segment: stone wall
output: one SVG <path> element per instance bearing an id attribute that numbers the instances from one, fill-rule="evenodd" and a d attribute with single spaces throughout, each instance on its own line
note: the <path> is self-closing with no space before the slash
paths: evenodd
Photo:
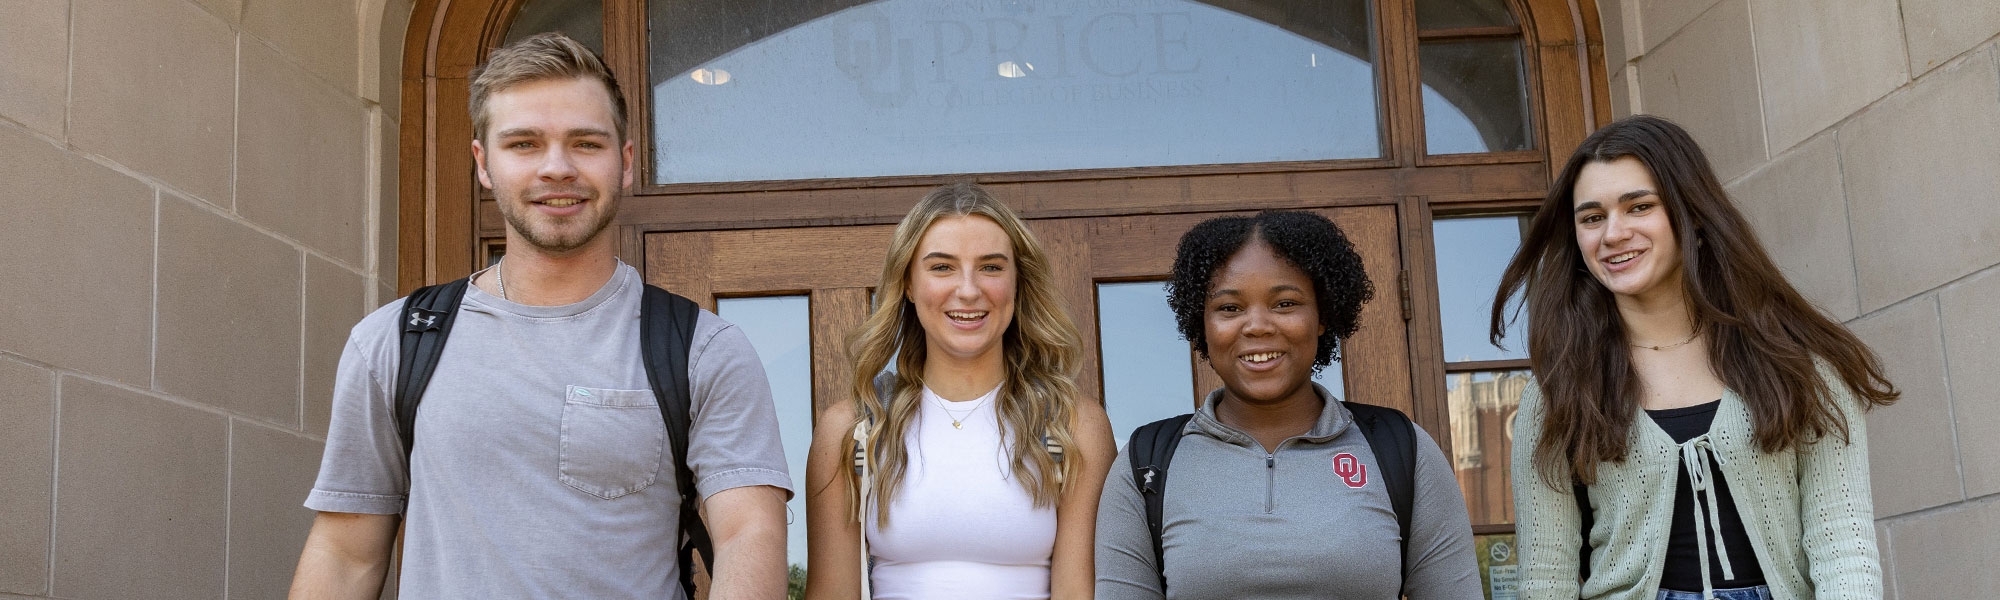
<path id="1" fill-rule="evenodd" d="M 300 505 L 318 467 L 334 367 L 349 328 L 372 307 L 394 298 L 398 66 L 410 8 L 407 0 L 0 0 L 0 182 L 0 328 L 0 596 L 87 598 L 282 598 L 313 514 Z"/>
<path id="2" fill-rule="evenodd" d="M 1808 297 L 1868 341 L 1886 362 L 1904 400 L 1868 418 L 1875 509 L 1891 599 L 2000 598 L 2000 570 L 1993 569 L 1994 539 L 2000 539 L 2000 39 L 2000 3 L 1933 0 L 1605 0 L 1600 3 L 1613 102 L 1619 116 L 1641 111 L 1676 119 L 1692 131 L 1788 276 Z"/>

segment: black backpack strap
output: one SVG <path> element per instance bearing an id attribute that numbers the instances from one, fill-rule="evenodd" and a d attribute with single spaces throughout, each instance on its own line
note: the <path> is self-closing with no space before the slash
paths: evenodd
<path id="1" fill-rule="evenodd" d="M 1402 578 L 1407 581 L 1409 562 L 1408 558 L 1414 497 L 1415 466 L 1417 461 L 1414 424 L 1406 415 L 1394 409 L 1363 404 L 1345 403 L 1376 457 L 1377 465 L 1396 516 L 1401 537 Z"/>
<path id="2" fill-rule="evenodd" d="M 704 565 L 713 569 L 714 557 L 711 538 L 699 514 L 699 498 L 687 455 L 689 444 L 692 399 L 689 372 L 689 356 L 700 309 L 693 301 L 648 284 L 644 289 L 640 313 L 642 358 L 649 382 L 656 396 L 667 431 L 671 451 L 675 461 L 675 474 L 682 500 L 679 521 L 682 534 L 678 551 L 681 584 L 689 598 L 694 597 L 693 562 L 696 553 L 700 554 Z"/>
<path id="3" fill-rule="evenodd" d="M 395 391 L 395 416 L 407 463 L 414 446 L 414 422 L 419 404 L 438 363 L 455 319 L 456 312 L 469 284 L 466 278 L 447 283 L 419 288 L 405 300 L 401 318 L 400 353 Z"/>
<path id="4" fill-rule="evenodd" d="M 1134 481 L 1145 502 L 1147 521 L 1163 592 L 1165 587 L 1163 552 L 1163 497 L 1169 466 L 1192 414 L 1184 414 L 1144 425 L 1134 431 L 1128 441 L 1128 461 L 1132 469 Z"/>

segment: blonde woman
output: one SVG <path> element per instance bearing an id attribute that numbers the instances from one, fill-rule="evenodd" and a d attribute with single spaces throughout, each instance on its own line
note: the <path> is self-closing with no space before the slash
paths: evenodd
<path id="1" fill-rule="evenodd" d="M 1079 336 L 1058 298 L 1046 258 L 1034 236 L 1016 215 L 976 184 L 956 184 L 935 189 L 913 208 L 894 233 L 871 315 L 850 343 L 854 364 L 852 399 L 826 408 L 819 416 L 808 468 L 809 576 L 806 596 L 816 600 L 930 598 L 1091 598 L 1093 582 L 1093 537 L 1097 499 L 1115 450 L 1104 409 L 1079 391 L 1072 380 L 1079 363 Z"/>

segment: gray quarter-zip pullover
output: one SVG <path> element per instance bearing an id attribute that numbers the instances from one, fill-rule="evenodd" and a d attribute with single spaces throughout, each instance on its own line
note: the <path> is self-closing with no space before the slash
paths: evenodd
<path id="1" fill-rule="evenodd" d="M 1169 471 L 1162 518 L 1166 585 L 1163 593 L 1145 517 L 1145 504 L 1131 474 L 1129 450 L 1120 453 L 1101 498 L 1096 531 L 1096 597 L 1100 600 L 1208 599 L 1213 598 L 1394 600 L 1402 587 L 1411 600 L 1474 600 L 1482 597 L 1466 507 L 1451 466 L 1433 439 L 1418 427 L 1414 501 L 1406 587 L 1400 575 L 1398 524 L 1371 449 L 1346 408 L 1326 390 L 1315 386 L 1326 407 L 1307 433 L 1287 439 L 1269 453 L 1247 433 L 1219 422 L 1214 411 L 1222 390 L 1212 392 L 1185 429 Z"/>

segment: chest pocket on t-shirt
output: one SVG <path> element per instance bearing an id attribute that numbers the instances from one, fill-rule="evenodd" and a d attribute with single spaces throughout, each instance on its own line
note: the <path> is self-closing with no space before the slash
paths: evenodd
<path id="1" fill-rule="evenodd" d="M 652 390 L 625 390 L 590 388 L 572 385 L 567 387 L 561 422 L 559 461 L 560 481 L 575 489 L 605 499 L 612 499 L 642 490 L 655 482 L 664 452 L 666 431 Z"/>

